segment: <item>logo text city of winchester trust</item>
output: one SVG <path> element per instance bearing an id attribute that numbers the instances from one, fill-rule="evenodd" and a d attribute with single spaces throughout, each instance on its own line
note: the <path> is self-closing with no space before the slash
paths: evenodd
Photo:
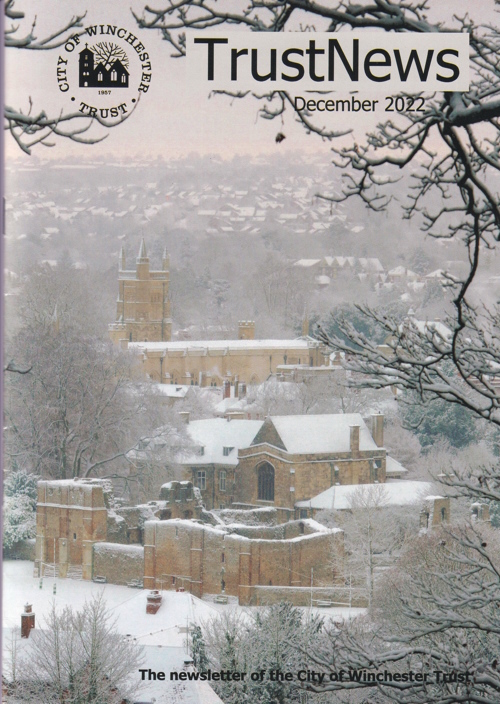
<path id="1" fill-rule="evenodd" d="M 95 117 L 105 120 L 122 119 L 132 111 L 141 95 L 147 93 L 151 85 L 152 75 L 151 56 L 143 42 L 126 28 L 108 24 L 96 24 L 87 26 L 82 34 L 72 36 L 64 45 L 64 51 L 58 56 L 56 74 L 59 91 L 73 103 L 77 103 L 79 112 L 90 117 Z"/>

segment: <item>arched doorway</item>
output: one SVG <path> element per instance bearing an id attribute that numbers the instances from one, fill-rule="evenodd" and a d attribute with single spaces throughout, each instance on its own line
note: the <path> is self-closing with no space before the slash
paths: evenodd
<path id="1" fill-rule="evenodd" d="M 266 462 L 258 467 L 258 499 L 265 501 L 274 501 L 274 486 L 275 472 L 273 466 Z"/>

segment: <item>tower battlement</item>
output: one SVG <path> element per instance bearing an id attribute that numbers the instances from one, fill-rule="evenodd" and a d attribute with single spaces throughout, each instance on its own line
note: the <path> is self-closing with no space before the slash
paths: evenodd
<path id="1" fill-rule="evenodd" d="M 153 342 L 170 341 L 172 324 L 170 311 L 169 274 L 169 258 L 166 248 L 163 253 L 161 270 L 151 270 L 144 239 L 142 239 L 136 262 L 136 269 L 127 269 L 126 255 L 123 246 L 120 252 L 119 259 L 118 291 L 116 321 L 109 326 L 109 333 L 112 340 L 115 344 L 120 344 L 120 340 L 135 341 L 149 341 Z"/>

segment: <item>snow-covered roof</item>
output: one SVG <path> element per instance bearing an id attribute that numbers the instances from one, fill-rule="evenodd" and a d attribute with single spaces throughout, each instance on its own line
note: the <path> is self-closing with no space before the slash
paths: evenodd
<path id="1" fill-rule="evenodd" d="M 406 474 L 408 470 L 403 467 L 399 462 L 390 456 L 386 456 L 386 476 L 396 475 Z"/>
<path id="2" fill-rule="evenodd" d="M 163 384 L 158 383 L 153 385 L 156 392 L 161 394 L 170 398 L 184 398 L 189 391 L 193 388 L 189 385 Z"/>
<path id="3" fill-rule="evenodd" d="M 187 430 L 195 445 L 203 447 L 203 454 L 193 454 L 182 460 L 184 464 L 223 464 L 234 466 L 238 465 L 238 449 L 248 447 L 262 426 L 263 421 L 233 419 L 229 421 L 220 417 L 190 422 L 187 426 Z M 232 449 L 224 456 L 224 447 Z"/>
<path id="4" fill-rule="evenodd" d="M 383 272 L 384 270 L 383 266 L 378 258 L 359 258 L 359 262 L 363 269 L 373 272 Z"/>
<path id="5" fill-rule="evenodd" d="M 27 601 L 33 605 L 33 610 L 36 614 L 36 628 L 43 626 L 54 602 L 59 610 L 67 605 L 80 610 L 88 599 L 102 593 L 108 608 L 116 619 L 116 630 L 140 646 L 145 646 L 143 668 L 166 672 L 183 670 L 186 657 L 186 624 L 200 624 L 217 615 L 218 609 L 206 601 L 201 600 L 186 592 L 162 591 L 163 603 L 155 616 L 146 613 L 147 590 L 138 590 L 119 585 L 94 583 L 90 581 L 54 578 L 47 573 L 43 579 L 43 589 L 39 588 L 39 578 L 33 578 L 33 562 L 16 560 L 5 562 L 3 588 L 4 628 L 19 630 L 20 616 Z M 182 682 L 182 687 L 168 679 L 164 681 L 142 681 L 138 672 L 134 671 L 130 677 L 140 685 L 133 701 L 142 702 L 152 702 L 154 697 L 156 704 L 168 704 L 173 701 L 179 704 L 223 704 L 207 683 L 188 681 Z M 24 655 L 29 654 L 31 639 L 23 639 L 18 646 Z M 52 586 L 55 582 L 58 590 L 54 596 Z"/>
<path id="6" fill-rule="evenodd" d="M 309 500 L 300 501 L 296 503 L 296 507 L 301 508 L 344 510 L 351 508 L 351 498 L 353 493 L 360 490 L 372 490 L 381 491 L 377 500 L 381 506 L 399 506 L 408 505 L 423 501 L 432 487 L 432 483 L 420 481 L 403 481 L 381 484 L 343 485 L 333 486 Z"/>
<path id="7" fill-rule="evenodd" d="M 394 276 L 402 276 L 406 275 L 406 269 L 404 266 L 400 265 L 388 271 L 388 274 Z"/>
<path id="8" fill-rule="evenodd" d="M 308 268 L 309 267 L 314 266 L 321 262 L 321 260 L 319 259 L 300 259 L 294 263 L 294 266 L 299 266 Z"/>
<path id="9" fill-rule="evenodd" d="M 360 414 L 349 414 L 296 415 L 284 416 L 273 416 L 268 419 L 274 426 L 288 452 L 292 454 L 343 453 L 350 453 L 350 426 L 360 426 L 360 451 L 374 450 L 378 448 Z"/>
<path id="10" fill-rule="evenodd" d="M 129 342 L 128 349 L 142 351 L 151 350 L 164 351 L 211 350 L 229 350 L 274 349 L 307 350 L 313 347 L 319 346 L 320 342 L 310 339 L 298 338 L 293 339 L 233 340 L 220 340 L 159 342 Z"/>

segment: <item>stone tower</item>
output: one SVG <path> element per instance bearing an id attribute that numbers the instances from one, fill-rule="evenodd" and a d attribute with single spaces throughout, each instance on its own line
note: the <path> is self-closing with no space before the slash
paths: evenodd
<path id="1" fill-rule="evenodd" d="M 110 337 L 114 343 L 119 344 L 120 340 L 137 341 L 149 341 L 154 342 L 171 340 L 171 329 L 169 283 L 169 258 L 166 248 L 163 254 L 161 271 L 151 271 L 144 240 L 142 238 L 135 270 L 127 270 L 125 253 L 122 246 L 119 262 L 118 290 L 116 322 L 109 326 Z"/>

